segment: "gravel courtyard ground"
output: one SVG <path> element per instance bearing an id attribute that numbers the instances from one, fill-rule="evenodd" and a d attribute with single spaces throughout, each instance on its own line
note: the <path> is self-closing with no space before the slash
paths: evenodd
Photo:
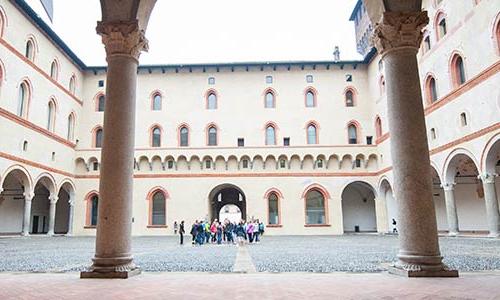
<path id="1" fill-rule="evenodd" d="M 258 272 L 332 272 L 338 271 L 357 272 L 382 272 L 396 257 L 398 244 L 396 236 L 357 235 L 346 235 L 344 236 L 320 236 L 306 237 L 300 236 L 278 237 L 264 237 L 262 243 L 248 246 L 248 252 Z M 60 272 L 81 271 L 89 265 L 94 252 L 94 237 L 48 237 L 34 236 L 32 237 L 0 238 L 0 252 L 2 256 L 0 263 L 0 272 Z M 156 272 L 161 271 L 176 272 L 180 271 L 201 272 L 232 272 L 236 258 L 238 247 L 230 245 L 207 245 L 200 247 L 194 247 L 190 245 L 178 246 L 176 237 L 133 237 L 133 250 L 136 263 L 145 271 Z M 440 237 L 441 251 L 449 267 L 464 271 L 500 270 L 500 239 L 474 238 L 454 238 Z"/>

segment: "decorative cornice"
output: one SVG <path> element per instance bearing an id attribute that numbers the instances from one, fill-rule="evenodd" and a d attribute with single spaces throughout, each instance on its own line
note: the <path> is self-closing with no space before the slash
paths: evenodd
<path id="1" fill-rule="evenodd" d="M 374 28 L 374 32 L 371 41 L 380 53 L 382 56 L 393 50 L 404 48 L 413 48 L 417 52 L 423 37 L 422 29 L 428 24 L 429 20 L 426 10 L 419 12 L 384 12 L 381 23 L 377 23 Z"/>
<path id="2" fill-rule="evenodd" d="M 102 41 L 105 46 L 107 56 L 120 55 L 129 55 L 137 59 L 139 58 L 141 51 L 148 51 L 148 42 L 145 36 L 145 31 L 139 29 L 138 20 L 133 21 L 125 21 L 103 22 L 98 22 L 96 29 L 97 33 L 102 36 Z"/>

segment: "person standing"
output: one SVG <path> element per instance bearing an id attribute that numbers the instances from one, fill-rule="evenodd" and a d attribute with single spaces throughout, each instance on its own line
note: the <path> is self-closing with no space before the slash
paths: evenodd
<path id="1" fill-rule="evenodd" d="M 198 220 L 196 220 L 192 225 L 191 232 L 190 232 L 192 236 L 192 242 L 193 246 L 195 244 L 197 232 Z"/>
<path id="2" fill-rule="evenodd" d="M 247 223 L 246 232 L 248 236 L 248 242 L 251 243 L 253 242 L 254 234 L 254 225 L 253 221 L 251 221 Z"/>
<path id="3" fill-rule="evenodd" d="M 178 230 L 178 225 L 177 221 L 174 221 L 173 227 L 174 231 L 175 236 L 176 235 Z"/>
<path id="4" fill-rule="evenodd" d="M 258 243 L 260 241 L 259 238 L 260 234 L 259 227 L 259 222 L 260 221 L 256 220 L 254 222 L 254 239 L 255 243 Z"/>
<path id="5" fill-rule="evenodd" d="M 183 245 L 183 239 L 185 238 L 183 238 L 185 231 L 184 224 L 184 220 L 182 220 L 179 227 L 180 243 L 180 245 Z"/>
<path id="6" fill-rule="evenodd" d="M 218 221 L 216 228 L 216 234 L 217 244 L 219 244 L 220 245 L 222 241 L 222 237 L 223 227 L 221 223 L 219 222 Z"/>

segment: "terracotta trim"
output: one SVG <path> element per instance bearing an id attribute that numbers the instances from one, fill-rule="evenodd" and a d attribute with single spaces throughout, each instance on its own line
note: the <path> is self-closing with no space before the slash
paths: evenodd
<path id="1" fill-rule="evenodd" d="M 376 141 L 378 141 L 383 135 L 382 121 L 379 115 L 378 114 L 375 116 L 375 120 L 374 125 L 375 129 Z"/>
<path id="2" fill-rule="evenodd" d="M 281 224 L 266 224 L 266 227 L 271 228 L 281 228 L 284 226 Z"/>
<path id="3" fill-rule="evenodd" d="M 95 196 L 97 196 L 99 202 L 99 195 L 98 191 L 94 190 L 92 190 L 86 194 L 84 198 L 85 204 L 85 209 L 86 207 L 85 214 L 85 227 L 91 228 L 95 228 L 97 226 L 95 225 L 91 225 L 92 204 L 92 203 L 91 199 Z"/>
<path id="4" fill-rule="evenodd" d="M 277 93 L 273 88 L 269 87 L 265 89 L 263 93 L 264 104 L 264 108 L 276 108 L 277 104 Z M 266 98 L 268 93 L 271 93 L 273 96 L 273 106 L 271 107 L 266 107 Z"/>
<path id="5" fill-rule="evenodd" d="M 50 74 L 48 74 L 35 64 L 31 61 L 25 57 L 11 45 L 6 41 L 2 38 L 0 38 L 0 44 L 1 44 L 24 62 L 30 66 L 36 71 L 38 72 L 49 81 L 51 82 L 69 96 L 80 105 L 83 106 L 83 101 L 79 99 L 74 95 L 67 89 L 58 82 L 54 80 L 50 77 Z M 75 88 L 76 86 L 76 81 L 75 83 Z"/>
<path id="6" fill-rule="evenodd" d="M 331 227 L 331 225 L 329 224 L 304 224 L 304 227 Z"/>
<path id="7" fill-rule="evenodd" d="M 275 145 L 259 146 L 245 146 L 244 149 L 277 149 L 281 148 L 286 149 L 291 149 L 314 148 L 352 148 L 359 147 L 364 148 L 377 147 L 376 145 L 358 144 L 344 144 L 340 145 L 308 145 L 286 146 Z M 156 151 L 161 150 L 185 150 L 187 147 L 145 147 L 147 148 L 141 147 L 143 148 L 135 148 L 134 151 L 145 151 L 152 150 Z M 189 147 L 189 150 L 206 150 L 213 149 L 213 147 Z M 78 149 L 77 151 L 85 152 L 88 151 L 96 151 L 96 148 L 87 148 L 85 149 Z M 242 149 L 242 147 L 224 147 L 220 146 L 222 147 L 217 147 L 217 149 Z"/>
<path id="8" fill-rule="evenodd" d="M 282 222 L 281 207 L 281 202 L 283 198 L 283 196 L 280 190 L 274 187 L 267 190 L 264 195 L 264 199 L 266 200 L 267 206 L 267 226 L 281 227 Z M 278 224 L 269 224 L 269 217 L 270 219 L 269 212 L 269 199 L 272 194 L 276 195 L 277 199 L 278 219 Z"/>
<path id="9" fill-rule="evenodd" d="M 147 225 L 147 228 L 168 228 L 168 225 Z"/>
<path id="10" fill-rule="evenodd" d="M 306 187 L 303 192 L 301 196 L 302 201 L 303 199 L 304 207 L 304 226 L 307 227 L 313 225 L 312 227 L 314 227 L 320 225 L 319 227 L 325 226 L 329 226 L 329 202 L 331 198 L 331 197 L 328 191 L 325 187 L 320 184 L 316 183 L 313 183 Z M 325 224 L 308 224 L 307 221 L 307 194 L 313 190 L 317 191 L 322 194 L 324 200 L 325 220 Z"/>
<path id="11" fill-rule="evenodd" d="M 219 144 L 220 129 L 219 128 L 216 123 L 212 122 L 206 125 L 205 130 L 206 136 L 205 134 L 206 140 L 204 141 L 206 141 L 205 145 L 208 147 L 212 148 L 218 146 Z M 215 145 L 209 145 L 209 131 L 211 128 L 215 128 L 216 132 L 216 138 Z"/>
<path id="12" fill-rule="evenodd" d="M 106 101 L 106 97 L 104 91 L 100 91 L 94 96 L 93 101 L 94 99 L 94 107 L 95 105 L 94 111 L 97 112 L 102 113 L 105 111 L 99 111 L 99 101 L 101 96 L 105 97 L 104 98 L 104 104 Z"/>
<path id="13" fill-rule="evenodd" d="M 218 103 L 219 101 L 219 95 L 217 91 L 213 88 L 209 88 L 205 93 L 205 97 L 204 95 L 205 101 L 205 109 L 208 110 L 217 110 L 219 107 Z M 208 99 L 211 94 L 214 94 L 216 98 L 215 104 L 215 108 L 211 109 L 209 109 L 209 104 Z"/>
<path id="14" fill-rule="evenodd" d="M 279 129 L 278 125 L 274 122 L 273 121 L 269 121 L 267 122 L 266 122 L 263 129 L 264 129 L 264 145 L 268 146 L 277 146 L 278 144 L 278 133 Z M 271 127 L 274 129 L 274 143 L 272 144 L 268 144 L 267 141 L 267 130 L 270 126 Z"/>
<path id="15" fill-rule="evenodd" d="M 0 116 L 4 117 L 24 127 L 32 130 L 42 134 L 49 138 L 50 138 L 62 144 L 74 149 L 76 146 L 76 144 L 63 138 L 48 130 L 39 126 L 8 111 L 0 107 Z"/>
<path id="16" fill-rule="evenodd" d="M 86 225 L 82 228 L 87 229 L 95 229 L 98 227 L 94 225 Z"/>
<path id="17" fill-rule="evenodd" d="M 318 106 L 318 102 L 317 100 L 318 94 L 317 90 L 313 87 L 311 86 L 309 86 L 305 88 L 303 94 L 304 92 L 304 104 L 306 108 L 314 108 Z M 307 106 L 307 96 L 308 92 L 312 92 L 313 96 L 313 106 L 311 107 Z"/>
<path id="18" fill-rule="evenodd" d="M 385 141 L 389 138 L 389 134 L 388 132 L 384 134 L 379 138 L 377 139 L 376 140 L 375 142 L 377 145 L 380 144 Z"/>
<path id="19" fill-rule="evenodd" d="M 425 108 L 425 114 L 426 116 L 438 109 L 451 102 L 478 85 L 499 72 L 500 70 L 500 60 L 485 69 L 477 75 L 468 80 L 462 85 L 452 91 L 431 105 Z"/>
<path id="20" fill-rule="evenodd" d="M 466 73 L 465 61 L 465 57 L 462 52 L 458 51 L 459 50 L 454 50 L 451 54 L 449 60 L 448 65 L 450 77 L 450 86 L 454 89 L 458 88 L 459 87 L 467 82 L 468 77 Z M 465 78 L 465 82 L 460 84 L 459 80 L 459 76 L 458 74 L 459 70 L 457 67 L 457 60 L 460 58 L 462 61 L 462 65 Z"/>
<path id="21" fill-rule="evenodd" d="M 343 92 L 344 98 L 344 103 L 345 107 L 355 107 L 359 104 L 357 102 L 358 98 L 358 94 L 359 94 L 357 90 L 354 86 L 350 85 L 345 88 Z M 352 106 L 348 106 L 347 103 L 347 93 L 349 90 L 352 94 Z"/>
<path id="22" fill-rule="evenodd" d="M 160 186 L 156 186 L 156 187 L 151 188 L 146 197 L 146 201 L 148 201 L 148 223 L 147 227 L 150 228 L 166 228 L 167 226 L 166 224 L 162 225 L 154 225 L 152 224 L 153 214 L 153 196 L 158 192 L 163 194 L 165 202 L 165 223 L 167 219 L 167 199 L 171 198 L 170 197 L 169 194 L 167 190 Z"/>
<path id="23" fill-rule="evenodd" d="M 354 125 L 356 130 L 356 144 L 350 144 L 353 145 L 357 145 L 360 143 L 361 131 L 362 130 L 361 125 L 357 120 L 351 120 L 347 123 L 346 127 L 347 139 L 347 144 L 349 144 L 349 127 L 352 125 Z"/>
<path id="24" fill-rule="evenodd" d="M 306 135 L 306 144 L 309 145 L 315 145 L 319 144 L 319 135 L 320 127 L 317 121 L 311 120 L 307 122 L 305 127 Z M 308 130 L 310 125 L 314 126 L 315 130 L 315 142 L 314 144 L 310 144 L 309 141 Z"/>
<path id="25" fill-rule="evenodd" d="M 155 123 L 151 125 L 148 131 L 149 137 L 149 146 L 152 148 L 160 148 L 158 147 L 153 146 L 153 133 L 154 129 L 158 128 L 160 131 L 160 147 L 163 141 L 163 129 L 161 125 L 157 123 Z"/>
<path id="26" fill-rule="evenodd" d="M 160 90 L 156 89 L 150 94 L 150 110 L 153 111 L 162 111 L 163 109 L 163 94 Z M 154 108 L 154 100 L 156 96 L 160 96 L 160 109 L 156 110 Z"/>
<path id="27" fill-rule="evenodd" d="M 486 144 L 481 153 L 480 162 L 479 161 L 480 165 L 481 172 L 486 171 L 486 165 L 485 165 L 488 153 L 491 151 L 491 147 L 499 140 L 500 133 L 497 133 L 488 140 Z"/>

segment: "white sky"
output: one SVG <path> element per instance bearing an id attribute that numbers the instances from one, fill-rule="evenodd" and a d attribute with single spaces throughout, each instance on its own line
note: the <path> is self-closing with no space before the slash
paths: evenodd
<path id="1" fill-rule="evenodd" d="M 340 46 L 342 60 L 362 58 L 356 51 L 353 22 L 347 21 L 357 0 L 254 0 L 250 1 L 232 0 L 158 0 L 150 20 L 146 34 L 149 41 L 149 53 L 142 53 L 140 60 L 141 64 L 205 63 L 220 62 L 275 61 L 300 60 L 333 60 L 334 45 Z M 95 32 L 96 21 L 101 19 L 99 0 L 54 0 L 54 21 L 53 28 L 75 53 L 88 65 L 105 65 L 104 47 Z M 28 1 L 36 11 L 42 14 L 38 0 Z"/>

